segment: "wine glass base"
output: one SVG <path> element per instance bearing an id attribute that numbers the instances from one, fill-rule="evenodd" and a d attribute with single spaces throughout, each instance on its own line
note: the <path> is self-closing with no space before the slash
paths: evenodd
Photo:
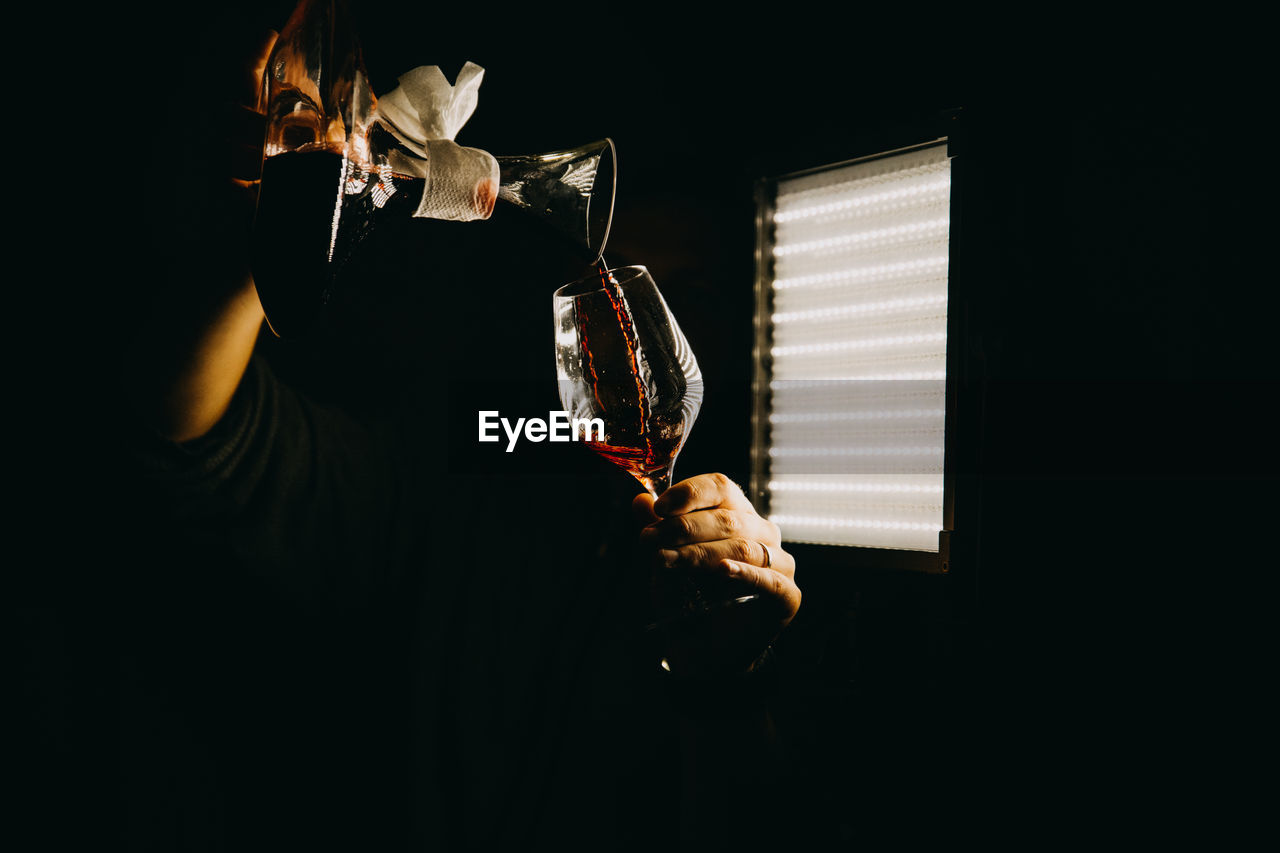
<path id="1" fill-rule="evenodd" d="M 708 604 L 700 596 L 695 600 L 689 601 L 682 608 L 668 613 L 643 627 L 646 632 L 656 631 L 668 626 L 679 624 L 692 624 L 715 612 L 745 605 L 759 598 L 759 594 L 751 594 Z"/>

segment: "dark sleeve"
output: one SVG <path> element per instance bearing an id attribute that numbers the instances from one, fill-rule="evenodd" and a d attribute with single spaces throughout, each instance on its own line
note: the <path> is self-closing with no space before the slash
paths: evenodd
<path id="1" fill-rule="evenodd" d="M 209 434 L 194 442 L 179 444 L 151 435 L 140 436 L 135 455 L 143 504 L 154 521 L 192 548 L 224 553 L 227 560 L 278 586 L 287 596 L 301 600 L 356 601 L 389 588 L 399 578 L 410 543 L 413 512 L 408 503 L 410 468 L 394 430 L 360 421 L 340 411 L 312 402 L 280 382 L 262 359 L 255 355 L 226 415 Z"/>

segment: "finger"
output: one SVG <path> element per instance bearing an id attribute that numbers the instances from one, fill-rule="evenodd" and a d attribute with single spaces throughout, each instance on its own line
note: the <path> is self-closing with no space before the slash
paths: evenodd
<path id="1" fill-rule="evenodd" d="M 659 516 L 668 517 L 698 510 L 723 506 L 756 512 L 737 483 L 721 473 L 712 473 L 697 476 L 683 480 L 668 489 L 656 500 L 654 510 Z"/>
<path id="2" fill-rule="evenodd" d="M 278 33 L 273 30 L 268 30 L 261 38 L 255 49 L 250 55 L 245 67 L 245 77 L 241 94 L 241 102 L 248 105 L 254 105 L 259 110 L 265 111 L 265 104 L 259 103 L 264 76 L 271 53 L 278 38 Z"/>
<path id="3" fill-rule="evenodd" d="M 654 497 L 647 492 L 642 492 L 634 498 L 631 505 L 634 516 L 642 525 L 650 525 L 661 520 L 653 511 Z"/>
<path id="4" fill-rule="evenodd" d="M 694 544 L 672 549 L 660 549 L 656 552 L 659 563 L 666 568 L 681 568 L 722 574 L 726 571 L 725 564 L 730 561 L 749 564 L 764 568 L 768 568 L 790 577 L 794 574 L 794 559 L 779 548 L 770 548 L 770 554 L 766 555 L 764 544 L 754 539 L 732 538 Z"/>
<path id="5" fill-rule="evenodd" d="M 726 560 L 725 564 L 728 577 L 747 586 L 775 605 L 784 624 L 790 621 L 799 608 L 802 594 L 793 579 L 779 572 L 737 561 Z"/>
<path id="6" fill-rule="evenodd" d="M 647 544 L 663 547 L 677 547 L 688 544 L 741 537 L 763 541 L 772 545 L 781 544 L 780 534 L 776 525 L 754 513 L 720 507 L 715 509 L 693 511 L 686 514 L 669 517 L 651 525 L 641 532 L 641 540 Z"/>

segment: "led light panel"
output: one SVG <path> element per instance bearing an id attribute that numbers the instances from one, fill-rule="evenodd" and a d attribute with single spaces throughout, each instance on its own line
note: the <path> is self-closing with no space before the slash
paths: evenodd
<path id="1" fill-rule="evenodd" d="M 942 526 L 950 195 L 950 164 L 945 143 L 932 147 L 778 180 L 772 222 L 771 295 L 768 422 L 767 469 L 770 514 L 788 541 L 936 551 Z"/>

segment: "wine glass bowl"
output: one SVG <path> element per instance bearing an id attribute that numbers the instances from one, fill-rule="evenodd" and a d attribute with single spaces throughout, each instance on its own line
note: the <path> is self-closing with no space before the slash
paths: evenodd
<path id="1" fill-rule="evenodd" d="M 560 288 L 554 295 L 556 365 L 561 403 L 588 447 L 634 476 L 655 498 L 671 485 L 675 462 L 701 406 L 704 383 L 694 354 L 648 270 L 640 265 L 608 270 L 602 264 L 596 273 Z M 603 430 L 580 425 L 598 420 Z"/>

